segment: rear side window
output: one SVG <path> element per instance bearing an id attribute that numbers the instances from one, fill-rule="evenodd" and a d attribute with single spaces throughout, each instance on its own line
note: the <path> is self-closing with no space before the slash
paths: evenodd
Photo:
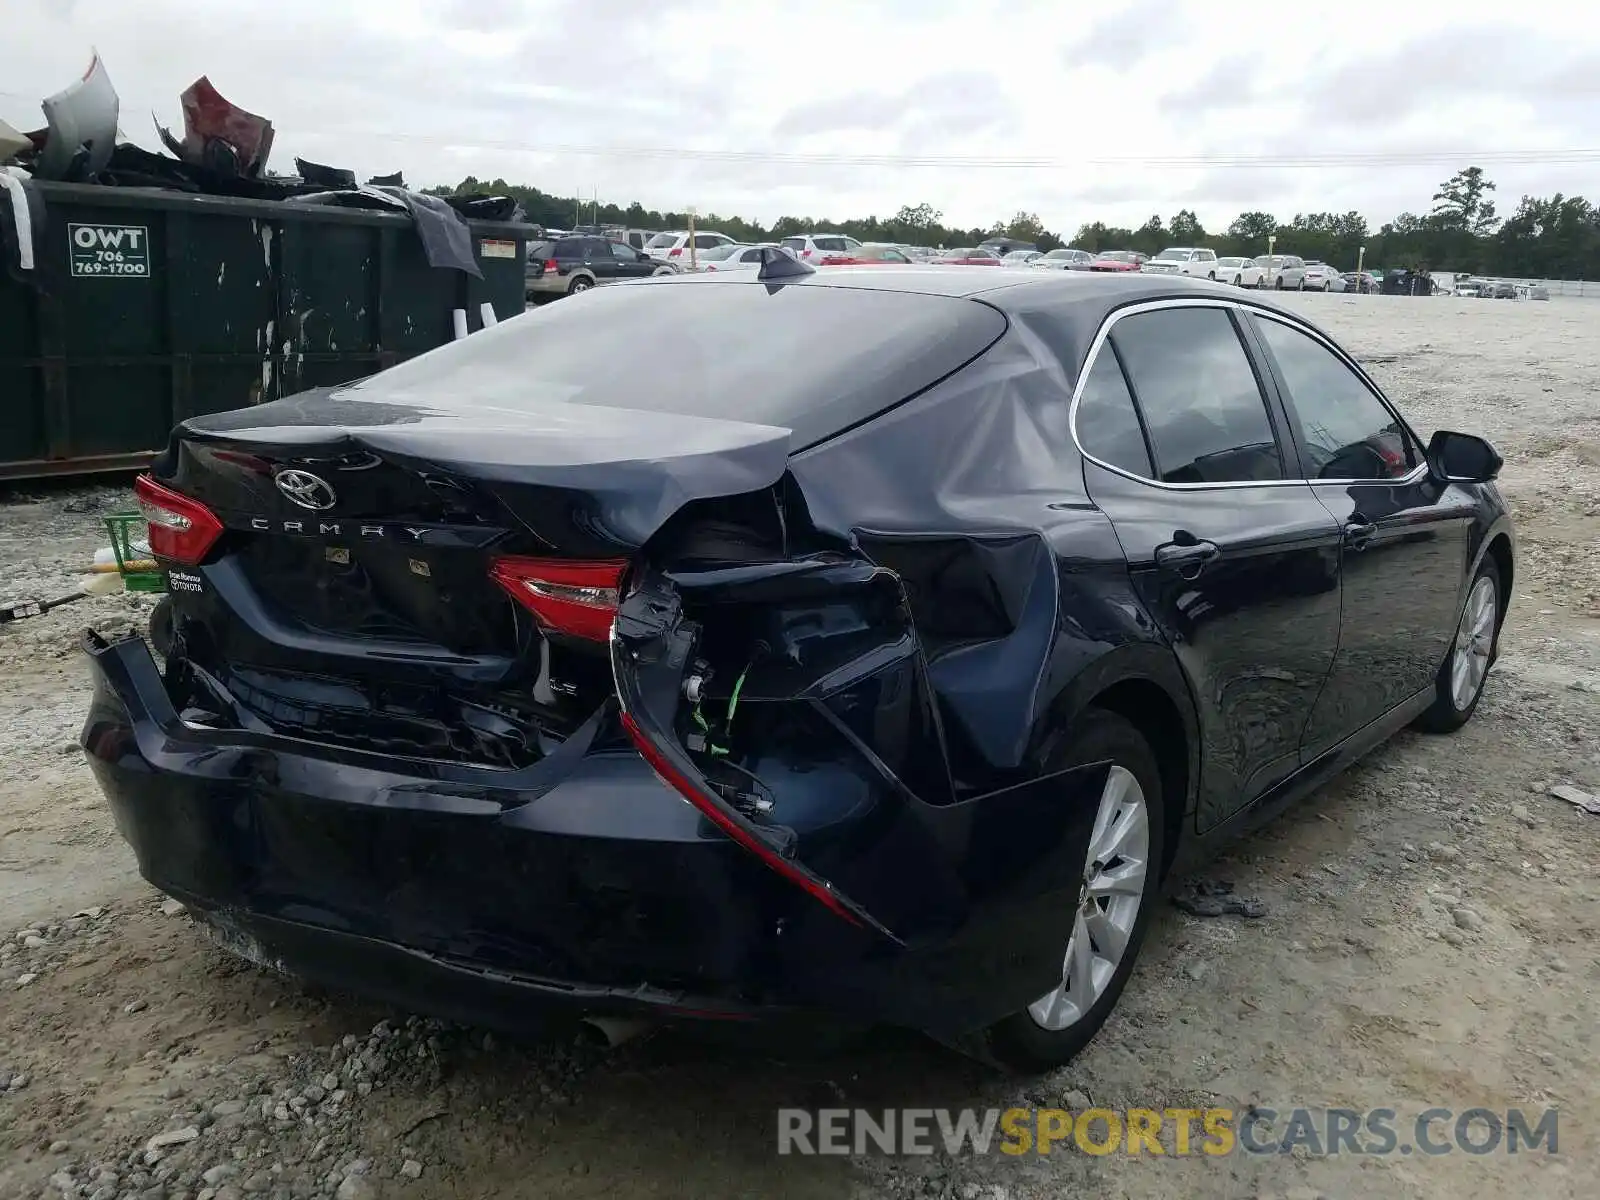
<path id="1" fill-rule="evenodd" d="M 1417 451 L 1403 425 L 1339 357 L 1317 340 L 1278 321 L 1263 318 L 1256 321 L 1287 391 L 1287 401 L 1301 424 L 1301 439 L 1315 479 L 1386 479 L 1406 476 L 1417 463 Z"/>
<path id="2" fill-rule="evenodd" d="M 740 255 L 739 261 L 742 263 L 752 263 L 761 261 L 761 250 L 758 248 L 744 250 Z"/>
<path id="3" fill-rule="evenodd" d="M 558 259 L 579 259 L 583 257 L 583 239 L 563 239 L 554 243 L 554 256 Z"/>
<path id="4" fill-rule="evenodd" d="M 651 411 L 711 419 L 705 424 L 686 423 L 685 434 L 713 447 L 727 436 L 715 422 L 745 422 L 792 429 L 791 450 L 799 450 L 877 415 L 943 378 L 986 350 L 1006 330 L 1006 317 L 987 305 L 955 297 L 840 287 L 791 286 L 771 291 L 750 276 L 706 287 L 687 279 L 656 287 L 597 288 L 582 304 L 556 303 L 438 348 L 338 391 L 343 401 L 382 403 L 395 396 L 512 429 L 541 418 L 556 424 L 568 404 L 615 408 L 623 421 L 628 411 Z"/>
<path id="5" fill-rule="evenodd" d="M 1149 432 L 1160 480 L 1170 483 L 1210 483 L 1276 480 L 1284 478 L 1282 461 L 1260 387 L 1228 311 L 1219 308 L 1185 307 L 1134 314 L 1115 323 L 1110 337 L 1121 357 Z"/>
<path id="6" fill-rule="evenodd" d="M 802 237 L 789 237 L 783 239 L 781 244 L 793 250 L 800 251 L 805 249 L 805 239 Z"/>
<path id="7" fill-rule="evenodd" d="M 1075 418 L 1075 429 L 1082 448 L 1094 458 L 1146 479 L 1153 478 L 1154 472 L 1133 400 L 1120 366 L 1110 345 L 1106 343 L 1100 350 L 1082 388 Z"/>

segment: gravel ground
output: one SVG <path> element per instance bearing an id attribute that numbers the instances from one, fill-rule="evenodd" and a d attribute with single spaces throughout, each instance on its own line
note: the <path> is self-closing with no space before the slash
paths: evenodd
<path id="1" fill-rule="evenodd" d="M 149 602 L 131 595 L 94 599 L 0 629 L 0 1196 L 236 1200 L 240 1197 L 715 1196 L 924 1196 L 987 1200 L 1089 1194 L 1155 1198 L 1596 1196 L 1600 1012 L 1599 820 L 1548 794 L 1554 784 L 1600 793 L 1600 493 L 1600 327 L 1591 304 L 1291 296 L 1365 361 L 1424 433 L 1444 426 L 1488 433 L 1508 459 L 1502 483 L 1518 519 L 1522 553 L 1502 657 L 1475 720 L 1454 739 L 1405 735 L 1234 851 L 1208 874 L 1267 904 L 1263 920 L 1201 920 L 1163 909 L 1117 1015 L 1077 1063 L 1042 1080 L 1003 1080 L 914 1036 L 887 1031 L 840 1050 L 709 1046 L 680 1034 L 656 1034 L 606 1054 L 572 1037 L 516 1044 L 313 991 L 232 960 L 139 879 L 73 743 L 87 700 L 76 631 L 137 626 Z M 775 1107 L 1086 1105 L 1227 1106 L 1559 1107 L 1560 1154 L 1418 1157 L 1135 1158 L 1126 1156 L 776 1158 Z M 66 592 L 101 538 L 96 512 L 128 500 L 114 487 L 0 495 L 1 597 Z"/>

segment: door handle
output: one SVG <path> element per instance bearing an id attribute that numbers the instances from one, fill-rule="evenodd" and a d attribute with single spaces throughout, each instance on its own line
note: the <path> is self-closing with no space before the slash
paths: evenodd
<path id="1" fill-rule="evenodd" d="M 1377 531 L 1377 526 L 1372 523 L 1357 519 L 1347 523 L 1344 528 L 1344 542 L 1351 548 L 1358 551 L 1365 549 Z"/>
<path id="2" fill-rule="evenodd" d="M 1154 557 L 1158 567 L 1176 571 L 1181 577 L 1191 580 L 1198 577 L 1205 568 L 1221 554 L 1217 544 L 1204 540 L 1168 543 L 1156 548 Z"/>

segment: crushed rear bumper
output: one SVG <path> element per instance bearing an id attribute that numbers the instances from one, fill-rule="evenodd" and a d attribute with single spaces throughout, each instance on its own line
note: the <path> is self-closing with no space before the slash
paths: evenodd
<path id="1" fill-rule="evenodd" d="M 143 639 L 105 640 L 85 632 L 95 696 L 80 741 L 146 880 L 190 906 L 236 951 L 291 973 L 435 1015 L 503 1027 L 534 1023 L 545 1006 L 706 1018 L 824 1012 L 851 1020 L 899 1023 L 950 1038 L 993 1021 L 1045 990 L 1047 970 L 1006 934 L 1024 914 L 1012 905 L 993 907 L 936 936 L 904 945 L 842 920 L 750 856 L 662 783 L 633 749 L 600 735 L 589 750 L 514 771 L 396 759 L 246 730 L 201 728 L 180 719 Z"/>

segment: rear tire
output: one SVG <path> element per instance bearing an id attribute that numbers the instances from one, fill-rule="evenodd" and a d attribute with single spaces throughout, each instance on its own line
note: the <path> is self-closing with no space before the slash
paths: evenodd
<path id="1" fill-rule="evenodd" d="M 1275 279 L 1275 285 L 1274 283 L 1275 290 L 1284 290 L 1284 282 L 1282 276 L 1280 276 Z"/>
<path id="2" fill-rule="evenodd" d="M 1059 987 L 986 1030 L 982 1037 L 984 1055 L 1008 1070 L 1034 1074 L 1065 1064 L 1086 1046 L 1110 1015 L 1132 971 L 1158 899 L 1163 858 L 1164 805 L 1159 767 L 1145 737 L 1128 720 L 1105 710 L 1091 709 L 1074 724 L 1060 747 L 1046 754 L 1047 771 L 1109 760 L 1112 765 L 1091 839 L 1079 905 L 1063 911 L 1063 979 Z M 1113 959 L 1119 939 L 1121 952 Z"/>
<path id="3" fill-rule="evenodd" d="M 1492 558 L 1486 557 L 1469 587 L 1454 638 L 1436 677 L 1436 694 L 1433 704 L 1413 722 L 1416 728 L 1431 733 L 1451 733 L 1465 725 L 1474 714 L 1498 649 L 1498 639 L 1504 602 L 1498 567 Z"/>
<path id="4" fill-rule="evenodd" d="M 584 276 L 573 277 L 569 285 L 568 294 L 573 295 L 592 289 L 595 285 L 593 280 Z"/>
<path id="5" fill-rule="evenodd" d="M 172 600 L 170 596 L 163 596 L 157 603 L 151 613 L 149 627 L 149 638 L 152 648 L 164 659 L 170 656 L 174 638 L 174 618 L 172 610 Z"/>

